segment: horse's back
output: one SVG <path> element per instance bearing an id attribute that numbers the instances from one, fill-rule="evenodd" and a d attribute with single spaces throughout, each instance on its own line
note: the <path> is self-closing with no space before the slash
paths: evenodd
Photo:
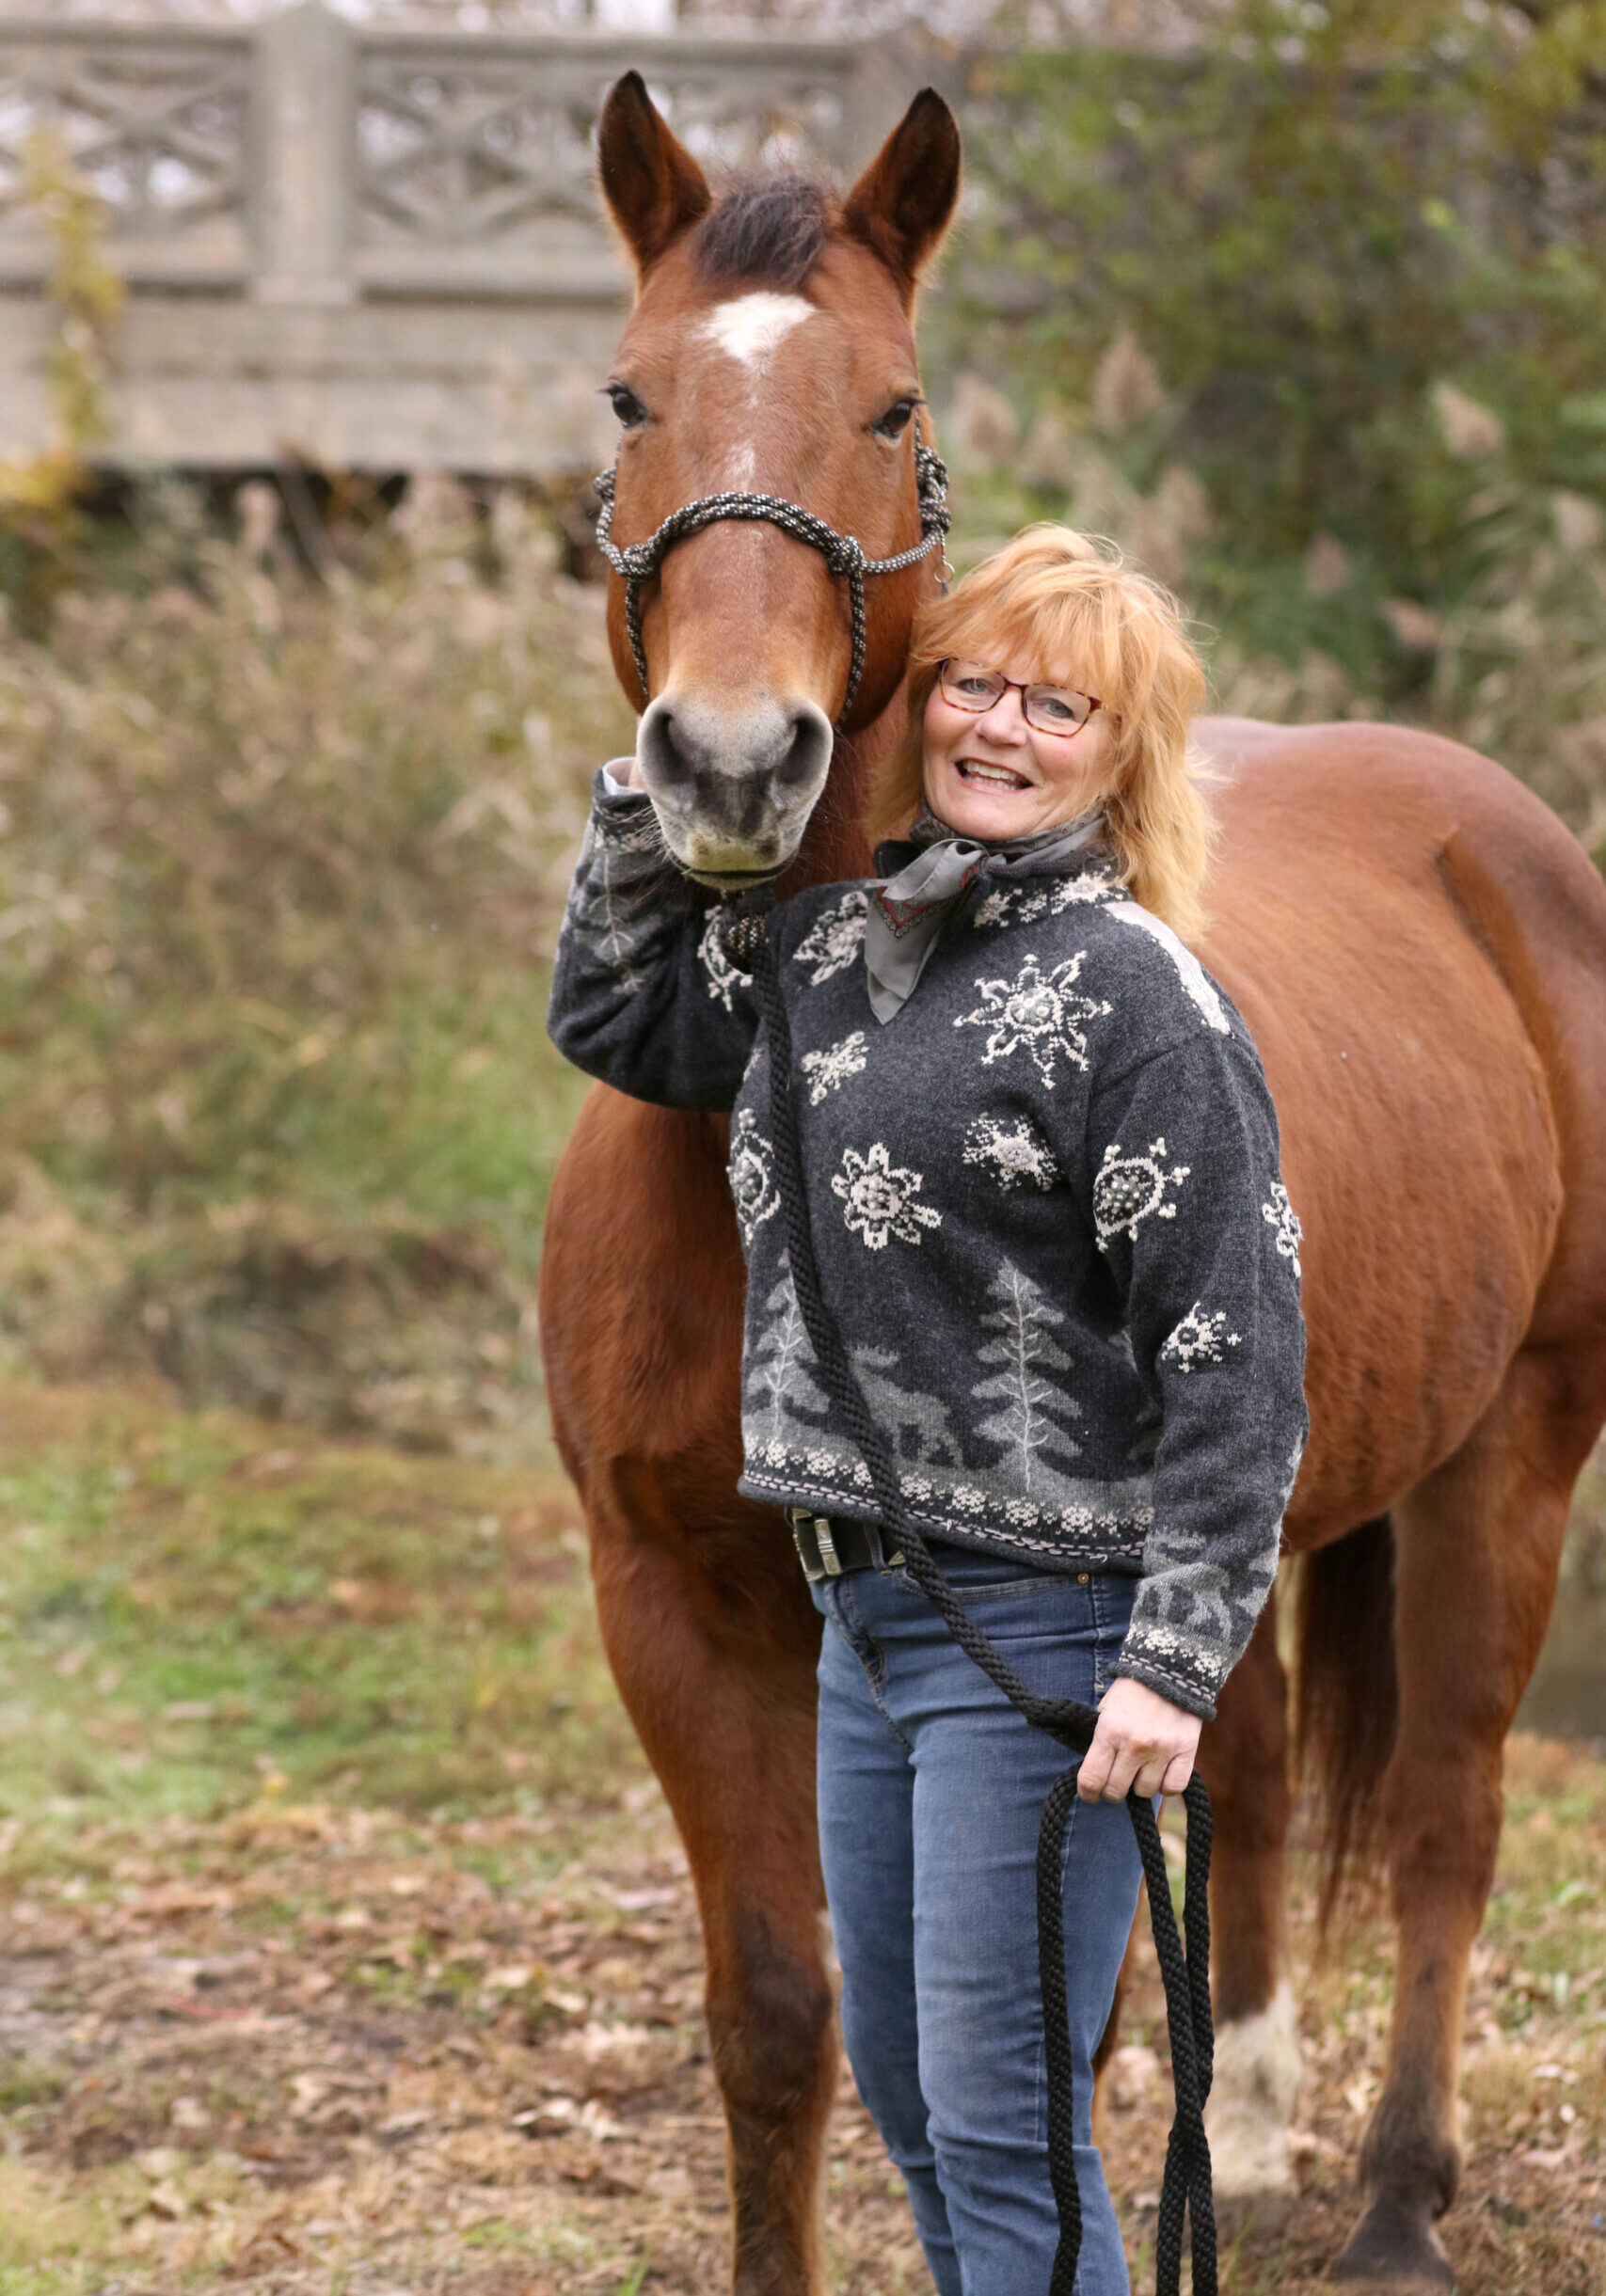
<path id="1" fill-rule="evenodd" d="M 1314 1434 L 1294 1516 L 1314 1541 L 1376 1510 L 1456 1447 L 1499 1387 L 1514 1353 L 1537 1338 L 1602 1345 L 1606 1288 L 1606 888 L 1574 838 L 1520 783 L 1470 750 L 1430 735 L 1363 723 L 1279 730 L 1242 720 L 1205 720 L 1200 746 L 1220 773 L 1215 797 L 1221 831 L 1202 953 L 1239 1004 L 1264 1055 L 1280 1119 L 1287 1186 L 1302 1219 Z"/>

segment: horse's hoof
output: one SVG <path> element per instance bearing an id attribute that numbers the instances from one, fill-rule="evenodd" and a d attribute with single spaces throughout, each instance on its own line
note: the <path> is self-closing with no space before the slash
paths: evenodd
<path id="1" fill-rule="evenodd" d="M 1382 2195 L 1370 2203 L 1332 2270 L 1335 2281 L 1377 2283 L 1391 2291 L 1454 2289 L 1455 2283 L 1454 2269 L 1424 2207 Z"/>
<path id="2" fill-rule="evenodd" d="M 1299 2194 L 1287 2145 L 1299 2080 L 1299 2048 L 1293 1991 L 1285 1981 L 1264 2011 L 1220 2026 L 1215 2037 L 1214 2086 L 1204 2114 L 1212 2161 L 1217 2224 L 1225 2239 L 1235 2239 L 1248 2231 L 1271 2232 L 1288 2221 Z"/>

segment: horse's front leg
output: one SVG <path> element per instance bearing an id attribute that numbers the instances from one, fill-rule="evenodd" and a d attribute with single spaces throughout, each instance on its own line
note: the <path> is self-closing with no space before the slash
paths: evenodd
<path id="1" fill-rule="evenodd" d="M 821 2296 L 820 2203 L 825 2136 L 837 2063 L 835 1997 L 825 1954 L 814 1783 L 816 1678 L 819 1623 L 781 1520 L 729 1497 L 719 1528 L 684 1523 L 676 1496 L 653 1477 L 619 1477 L 628 1499 L 589 1509 L 598 1614 L 608 1656 L 629 1714 L 671 1805 L 691 1862 L 705 1940 L 707 2014 L 712 2057 L 726 2116 L 733 2226 L 733 2296 Z"/>
<path id="2" fill-rule="evenodd" d="M 1245 1654 L 1224 1686 L 1216 1719 L 1202 1734 L 1198 1764 L 1210 1792 L 1215 1826 L 1210 1895 L 1216 2038 L 1214 2083 L 1206 2114 L 1217 2210 L 1224 2225 L 1280 2220 L 1293 2205 L 1295 2186 L 1287 2145 L 1299 2075 L 1299 2051 L 1293 1993 L 1284 1967 L 1285 1845 L 1290 1819 L 1286 1676 L 1277 1650 L 1275 1589 Z"/>

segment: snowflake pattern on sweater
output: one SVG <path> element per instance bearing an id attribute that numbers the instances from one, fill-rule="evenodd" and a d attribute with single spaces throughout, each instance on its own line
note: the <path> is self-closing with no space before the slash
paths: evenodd
<path id="1" fill-rule="evenodd" d="M 1238 1335 L 1228 1331 L 1226 1310 L 1205 1311 L 1198 1301 L 1167 1338 L 1160 1354 L 1186 1375 L 1201 1366 L 1226 1362 L 1225 1349 L 1242 1344 Z"/>
<path id="2" fill-rule="evenodd" d="M 863 956 L 867 888 L 837 884 L 802 892 L 771 920 L 798 1063 L 795 1101 L 819 1279 L 914 1521 L 930 1534 L 1058 1570 L 1121 1570 L 1140 1580 L 1118 1670 L 1205 1717 L 1248 1638 L 1276 1570 L 1280 1525 L 1305 1434 L 1297 1224 L 1280 1178 L 1275 1116 L 1253 1044 L 1219 983 L 1091 857 L 1053 873 L 977 883 L 938 934 L 914 995 L 884 1027 L 869 1009 Z M 743 1492 L 761 1500 L 867 1518 L 876 1512 L 868 1468 L 841 1423 L 802 1323 L 775 1179 L 768 1043 L 748 979 L 735 967 L 703 897 L 668 863 L 644 797 L 599 797 L 561 935 L 549 1026 L 567 1056 L 622 1090 L 673 1107 L 732 1110 L 729 1180 L 749 1275 L 742 1371 Z"/>
<path id="3" fill-rule="evenodd" d="M 868 895 L 857 888 L 833 906 L 820 913 L 793 953 L 793 962 L 808 967 L 809 985 L 818 987 L 852 965 L 864 943 Z"/>
<path id="4" fill-rule="evenodd" d="M 868 1249 L 883 1250 L 891 1237 L 907 1243 L 919 1244 L 922 1230 L 939 1227 L 943 1215 L 936 1208 L 914 1201 L 924 1185 L 923 1176 L 911 1168 L 892 1165 L 885 1144 L 877 1141 L 863 1155 L 851 1147 L 844 1149 L 840 1168 L 831 1179 L 832 1191 L 844 1202 L 843 1220 L 849 1231 L 860 1237 Z"/>
<path id="5" fill-rule="evenodd" d="M 1028 953 L 1014 978 L 977 978 L 981 1003 L 971 1011 L 954 1018 L 955 1029 L 980 1025 L 988 1030 L 982 1065 L 991 1066 L 1024 1051 L 1046 1086 L 1053 1089 L 1061 1062 L 1085 1070 L 1088 1066 L 1087 1023 L 1110 1013 L 1109 1003 L 1084 994 L 1075 988 L 1087 953 L 1079 950 L 1044 973 L 1036 955 Z"/>
<path id="6" fill-rule="evenodd" d="M 854 1076 L 863 1072 L 867 1064 L 866 1032 L 856 1029 L 835 1045 L 804 1054 L 801 1065 L 809 1084 L 810 1105 L 818 1106 Z"/>
<path id="7" fill-rule="evenodd" d="M 1052 1151 L 1024 1116 L 1009 1123 L 994 1115 L 978 1116 L 964 1133 L 963 1163 L 992 1169 L 1001 1189 L 1008 1190 L 1029 1181 L 1044 1192 L 1052 1188 L 1059 1175 Z"/>

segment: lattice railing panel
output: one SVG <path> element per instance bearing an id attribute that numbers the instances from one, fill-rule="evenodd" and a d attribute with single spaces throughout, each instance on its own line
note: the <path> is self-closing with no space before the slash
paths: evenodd
<path id="1" fill-rule="evenodd" d="M 215 260 L 228 245 L 243 250 L 247 197 L 246 122 L 250 54 L 247 41 L 8 40 L 0 37 L 0 239 L 37 238 L 40 221 L 29 210 L 25 182 L 28 140 L 42 130 L 58 138 L 69 160 L 106 203 L 111 241 L 164 244 L 181 255 L 187 245 Z"/>
<path id="2" fill-rule="evenodd" d="M 789 71 L 760 68 L 734 75 L 716 66 L 652 78 L 652 92 L 676 133 L 705 166 L 784 165 L 804 168 L 822 164 L 828 167 L 841 163 L 847 137 L 847 75 L 839 71 L 822 74 L 817 66 Z"/>
<path id="3" fill-rule="evenodd" d="M 358 94 L 356 231 L 362 246 L 508 248 L 533 241 L 556 218 L 596 225 L 597 214 L 593 137 L 601 99 L 609 81 L 633 60 L 625 45 L 616 55 L 522 57 L 507 54 L 389 52 L 365 42 Z M 658 43 L 647 73 L 656 101 L 701 160 L 735 165 L 762 159 L 803 165 L 838 160 L 845 142 L 849 73 L 841 64 L 790 66 L 745 56 L 676 64 Z"/>

